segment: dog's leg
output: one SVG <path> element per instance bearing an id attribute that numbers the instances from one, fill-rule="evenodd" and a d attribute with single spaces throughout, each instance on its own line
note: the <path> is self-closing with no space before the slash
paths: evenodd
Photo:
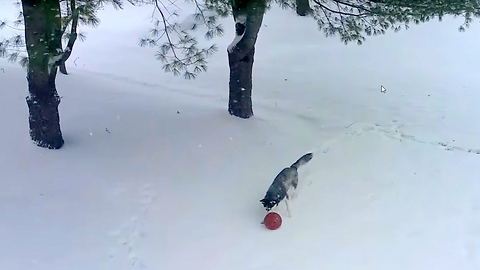
<path id="1" fill-rule="evenodd" d="M 289 209 L 288 200 L 284 200 L 286 205 L 287 213 L 289 215 L 286 215 L 290 218 L 291 217 L 291 213 Z"/>
<path id="2" fill-rule="evenodd" d="M 294 178 L 292 182 L 292 187 L 293 185 L 294 189 L 296 189 L 298 185 L 298 173 L 297 173 Z"/>
<path id="3" fill-rule="evenodd" d="M 291 199 L 295 199 L 296 198 L 298 194 L 297 193 L 297 189 L 295 188 L 293 189 L 292 190 L 290 196 Z"/>
<path id="4" fill-rule="evenodd" d="M 293 188 L 290 190 L 292 191 L 291 194 L 292 199 L 296 198 L 297 196 L 298 179 L 298 173 L 293 180 L 292 183 Z"/>

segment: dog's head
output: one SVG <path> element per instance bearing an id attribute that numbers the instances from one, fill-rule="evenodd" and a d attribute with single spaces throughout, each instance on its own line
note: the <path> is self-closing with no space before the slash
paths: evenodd
<path id="1" fill-rule="evenodd" d="M 278 203 L 280 202 L 275 199 L 263 198 L 265 199 L 260 200 L 260 201 L 266 209 L 268 211 L 269 211 L 274 207 L 279 204 Z"/>

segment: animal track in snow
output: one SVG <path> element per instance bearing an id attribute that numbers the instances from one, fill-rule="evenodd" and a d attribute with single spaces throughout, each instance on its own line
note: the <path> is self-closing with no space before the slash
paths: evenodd
<path id="1" fill-rule="evenodd" d="M 140 205 L 139 210 L 136 214 L 132 215 L 126 223 L 118 229 L 111 232 L 111 235 L 118 237 L 116 251 L 112 251 L 109 258 L 115 258 L 114 254 L 120 252 L 126 252 L 127 259 L 133 268 L 144 269 L 147 267 L 135 250 L 138 245 L 139 239 L 143 238 L 147 235 L 143 230 L 143 226 L 149 210 L 156 197 L 156 193 L 155 190 L 151 184 L 146 184 L 139 187 L 138 191 L 140 199 Z"/>
<path id="2" fill-rule="evenodd" d="M 361 122 L 355 122 L 351 124 L 344 127 L 348 130 L 342 134 L 331 139 L 323 143 L 316 146 L 312 151 L 314 154 L 319 153 L 324 153 L 324 154 L 329 152 L 331 146 L 344 138 L 349 137 L 355 137 L 363 135 L 363 131 L 355 129 L 348 129 L 352 126 Z M 369 132 L 369 130 L 373 130 L 373 127 L 365 127 Z"/>
<path id="3" fill-rule="evenodd" d="M 369 132 L 376 131 L 386 137 L 402 142 L 403 140 L 407 140 L 412 141 L 418 143 L 427 144 L 443 148 L 448 151 L 458 151 L 468 153 L 476 154 L 480 154 L 480 149 L 475 149 L 451 145 L 447 142 L 429 141 L 420 139 L 413 135 L 402 132 L 401 129 L 405 124 L 400 124 L 398 120 L 392 120 L 390 126 L 384 126 L 377 124 L 372 125 L 367 123 L 361 122 L 355 122 L 347 126 L 346 128 L 357 126 L 360 124 L 364 124 L 363 128 L 358 128 L 352 131 L 344 134 L 352 136 L 357 136 L 365 132 Z M 363 132 L 359 132 L 359 130 L 363 130 Z"/>

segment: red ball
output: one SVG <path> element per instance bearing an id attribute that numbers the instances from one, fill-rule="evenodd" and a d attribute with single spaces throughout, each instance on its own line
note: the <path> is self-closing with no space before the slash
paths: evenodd
<path id="1" fill-rule="evenodd" d="M 271 230 L 275 230 L 279 228 L 280 227 L 282 223 L 282 219 L 280 215 L 279 214 L 274 212 L 271 212 L 267 214 L 264 219 L 264 223 L 267 228 Z"/>

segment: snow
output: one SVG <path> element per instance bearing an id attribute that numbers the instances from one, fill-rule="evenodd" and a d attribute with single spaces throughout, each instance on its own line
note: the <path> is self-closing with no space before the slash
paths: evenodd
<path id="1" fill-rule="evenodd" d="M 209 71 L 193 82 L 161 73 L 161 63 L 154 59 L 154 49 L 139 48 L 137 43 L 142 31 L 148 31 L 150 7 L 126 7 L 122 12 L 107 8 L 99 13 L 103 23 L 96 29 L 88 29 L 86 42 L 77 44 L 72 54 L 78 65 L 67 62 L 70 76 L 57 75 L 57 88 L 62 99 L 60 113 L 65 145 L 59 150 L 42 149 L 32 144 L 28 135 L 27 86 L 24 69 L 0 59 L 0 115 L 0 170 L 2 174 L 0 181 L 0 261 L 3 269 L 31 270 L 142 269 L 259 269 L 452 270 L 480 270 L 480 123 L 478 66 L 480 41 L 477 23 L 464 33 L 456 31 L 462 20 L 446 19 L 442 22 L 414 25 L 407 31 L 368 38 L 364 45 L 344 45 L 336 38 L 325 38 L 311 19 L 294 16 L 294 12 L 274 7 L 266 13 L 256 46 L 253 92 L 255 117 L 245 120 L 228 115 L 228 63 L 225 51 L 217 53 L 209 62 Z M 289 205 L 293 217 L 287 218 L 283 202 L 276 210 L 283 218 L 282 228 L 270 232 L 261 223 L 266 213 L 260 202 L 277 173 L 309 151 L 314 151 L 314 158 L 299 170 L 299 190 Z M 231 17 L 222 21 L 228 35 L 217 40 L 219 48 L 227 48 L 234 27 Z M 389 90 L 385 93 L 378 92 L 380 84 Z"/>
<path id="2" fill-rule="evenodd" d="M 242 31 L 244 32 L 240 35 L 239 36 L 236 32 L 235 35 L 235 37 L 231 44 L 227 46 L 227 50 L 230 54 L 233 51 L 236 46 L 240 41 L 243 37 L 245 33 L 245 31 Z M 244 15 L 238 15 L 235 19 L 235 23 L 242 24 L 246 24 L 247 17 Z"/>

